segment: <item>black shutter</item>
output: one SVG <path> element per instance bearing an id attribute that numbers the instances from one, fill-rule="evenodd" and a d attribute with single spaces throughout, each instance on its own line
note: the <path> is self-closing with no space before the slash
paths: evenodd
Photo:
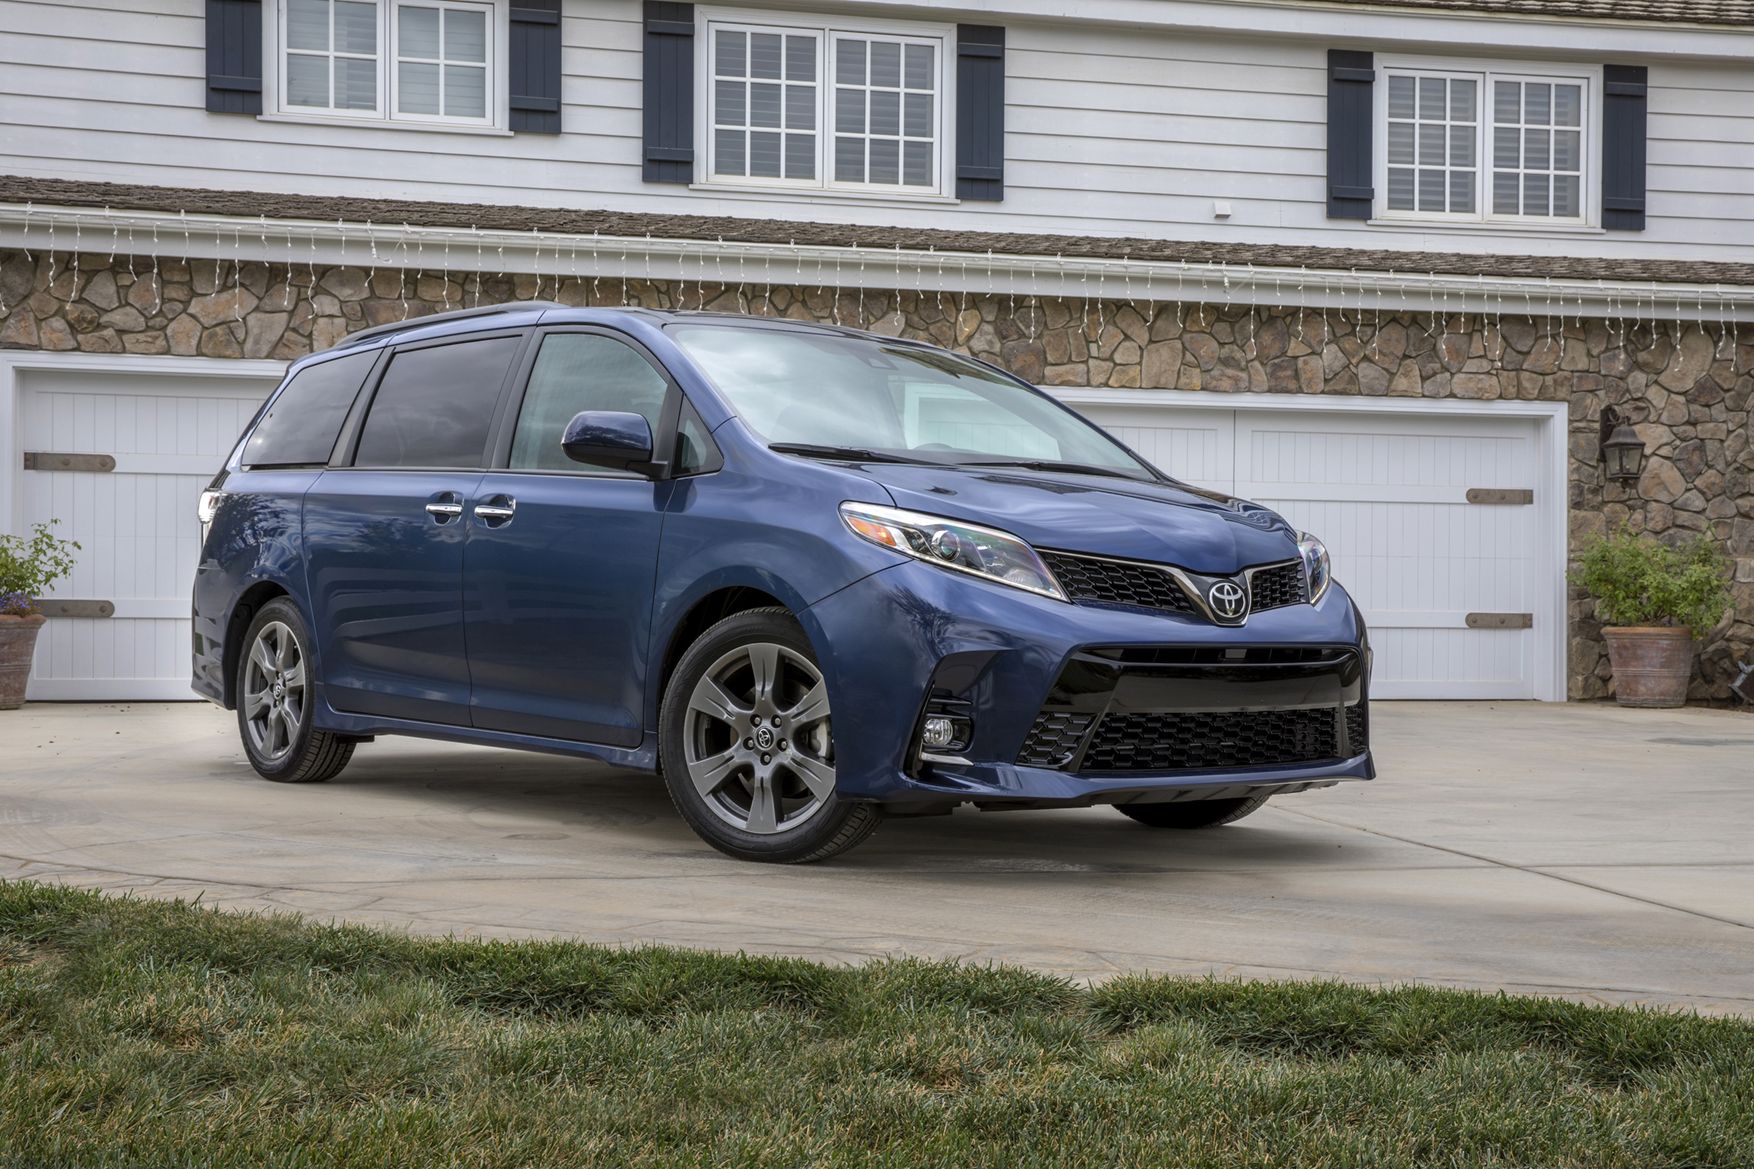
<path id="1" fill-rule="evenodd" d="M 1328 56 L 1328 218 L 1368 220 L 1373 216 L 1374 197 L 1373 152 L 1373 89 L 1375 77 L 1373 53 L 1360 51 L 1330 50 Z"/>
<path id="2" fill-rule="evenodd" d="M 962 200 L 1002 201 L 1004 194 L 1005 117 L 1005 28 L 997 26 L 957 25 L 956 196 Z"/>
<path id="3" fill-rule="evenodd" d="M 647 182 L 691 183 L 694 178 L 694 4 L 662 0 L 644 0 L 644 40 L 643 121 L 644 133 L 643 178 Z"/>
<path id="4" fill-rule="evenodd" d="M 206 0 L 207 95 L 206 110 L 217 113 L 258 115 L 262 113 L 263 64 L 262 57 L 263 33 L 261 0 Z"/>
<path id="5" fill-rule="evenodd" d="M 518 132 L 558 134 L 561 130 L 561 0 L 514 0 L 510 13 L 510 41 L 508 54 L 509 104 L 509 129 Z"/>
<path id="6" fill-rule="evenodd" d="M 1646 184 L 1648 68 L 1642 66 L 1604 66 L 1602 227 L 1613 230 L 1642 231 L 1646 225 Z"/>

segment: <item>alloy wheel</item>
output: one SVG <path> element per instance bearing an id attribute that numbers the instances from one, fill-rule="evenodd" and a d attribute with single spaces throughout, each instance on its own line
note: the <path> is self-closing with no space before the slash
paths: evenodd
<path id="1" fill-rule="evenodd" d="M 768 835 L 789 831 L 805 823 L 831 802 L 836 787 L 828 696 L 820 671 L 802 655 L 772 642 L 756 642 L 727 651 L 704 672 L 690 695 L 684 729 L 684 755 L 689 778 L 709 810 L 730 825 L 751 834 Z"/>
<path id="2" fill-rule="evenodd" d="M 246 726 L 251 746 L 262 762 L 273 763 L 289 754 L 306 717 L 306 673 L 303 652 L 292 630 L 283 622 L 273 621 L 261 627 L 249 649 L 244 676 L 243 699 Z"/>

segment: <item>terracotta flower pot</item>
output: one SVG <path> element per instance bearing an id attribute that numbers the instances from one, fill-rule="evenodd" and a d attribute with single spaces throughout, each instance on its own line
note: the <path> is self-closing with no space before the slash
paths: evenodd
<path id="1" fill-rule="evenodd" d="M 1617 701 L 1621 706 L 1658 708 L 1683 706 L 1694 666 L 1694 646 L 1691 631 L 1684 627 L 1610 627 L 1602 629 L 1612 668 Z"/>
<path id="2" fill-rule="evenodd" d="M 13 615 L 0 615 L 0 710 L 15 709 L 23 705 L 38 634 L 47 619 L 40 615 L 19 616 Z"/>

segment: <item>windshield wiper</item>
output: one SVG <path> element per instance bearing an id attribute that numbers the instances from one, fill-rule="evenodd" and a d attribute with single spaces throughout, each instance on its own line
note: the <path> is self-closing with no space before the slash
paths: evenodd
<path id="1" fill-rule="evenodd" d="M 1135 481 L 1146 481 L 1143 476 L 1131 474 L 1115 468 L 1048 460 L 987 460 L 960 462 L 956 465 L 983 467 L 1010 467 L 1041 471 L 1052 471 L 1123 478 Z"/>
<path id="2" fill-rule="evenodd" d="M 782 442 L 769 444 L 768 449 L 781 453 L 794 454 L 810 457 L 841 459 L 855 461 L 914 464 L 925 461 L 894 453 L 859 447 L 808 443 Z"/>

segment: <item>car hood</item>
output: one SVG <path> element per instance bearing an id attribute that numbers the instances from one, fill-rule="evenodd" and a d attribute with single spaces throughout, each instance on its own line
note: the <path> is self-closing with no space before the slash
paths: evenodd
<path id="1" fill-rule="evenodd" d="M 1234 573 L 1246 567 L 1296 558 L 1296 532 L 1276 512 L 1252 503 L 1175 482 L 1154 483 L 1099 476 L 991 468 L 866 464 L 860 468 L 888 490 L 899 507 L 1004 529 L 1038 547 L 1178 565 L 1196 573 L 1218 575 Z"/>

